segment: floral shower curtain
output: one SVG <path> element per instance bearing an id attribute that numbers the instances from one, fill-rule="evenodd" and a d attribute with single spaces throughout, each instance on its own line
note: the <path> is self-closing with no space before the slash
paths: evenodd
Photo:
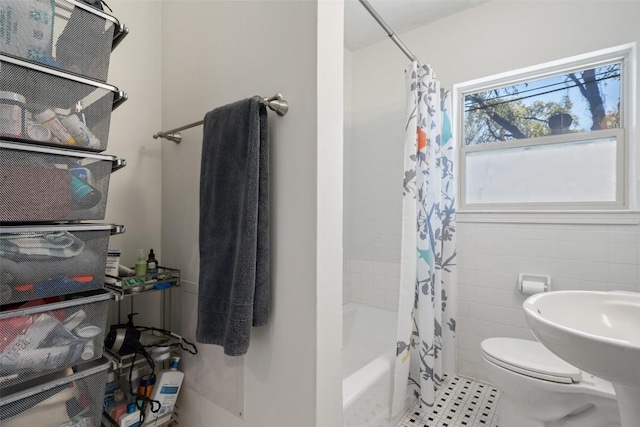
<path id="1" fill-rule="evenodd" d="M 394 382 L 393 415 L 404 409 L 405 400 L 412 395 L 420 399 L 422 404 L 429 406 L 434 404 L 436 389 L 443 383 L 443 373 L 455 371 L 455 331 L 456 327 L 455 300 L 455 191 L 453 175 L 453 143 L 451 123 L 451 101 L 449 92 L 442 91 L 431 68 L 414 62 L 411 69 L 406 72 L 406 82 L 408 97 L 405 137 L 405 161 L 400 296 L 398 319 L 398 332 Z"/>

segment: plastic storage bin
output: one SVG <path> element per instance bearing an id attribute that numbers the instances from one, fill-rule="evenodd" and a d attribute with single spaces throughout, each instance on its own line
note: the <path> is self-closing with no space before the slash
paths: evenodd
<path id="1" fill-rule="evenodd" d="M 112 156 L 14 143 L 0 142 L 0 222 L 49 222 L 75 220 L 102 220 L 105 214 L 110 176 L 112 171 L 124 166 L 127 162 Z"/>
<path id="2" fill-rule="evenodd" d="M 102 356 L 108 306 L 111 296 L 109 292 L 103 289 L 65 297 L 55 297 L 56 302 L 45 304 L 41 301 L 35 301 L 21 305 L 13 309 L 3 310 L 0 314 L 0 375 L 3 379 L 2 383 L 4 395 L 4 387 L 24 382 L 49 373 L 72 367 L 87 361 L 98 359 Z"/>
<path id="3" fill-rule="evenodd" d="M 113 86 L 64 73 L 4 55 L 0 55 L 0 136 L 20 141 L 92 151 L 104 151 L 107 147 L 111 114 L 114 109 L 127 99 L 126 95 Z"/>
<path id="4" fill-rule="evenodd" d="M 81 1 L 67 0 L 0 0 L 0 53 L 9 55 L 65 71 L 74 73 L 104 82 L 107 78 L 111 51 L 128 32 L 114 17 Z"/>
<path id="5" fill-rule="evenodd" d="M 28 383 L 2 389 L 3 393 L 0 399 L 0 426 L 7 427 L 95 427 L 101 426 L 101 414 L 107 371 L 110 364 L 107 359 L 101 359 L 78 366 L 75 370 L 69 369 L 58 372 Z"/>
<path id="6" fill-rule="evenodd" d="M 57 225 L 12 226 L 0 227 L 0 305 L 11 304 L 41 298 L 68 294 L 102 288 L 104 285 L 105 267 L 110 235 L 124 232 L 124 226 L 104 224 L 85 224 Z"/>

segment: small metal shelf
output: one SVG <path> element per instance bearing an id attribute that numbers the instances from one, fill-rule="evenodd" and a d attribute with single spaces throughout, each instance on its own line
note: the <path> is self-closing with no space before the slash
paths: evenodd
<path id="1" fill-rule="evenodd" d="M 105 287 L 111 291 L 116 301 L 120 301 L 129 296 L 133 296 L 155 291 L 163 291 L 180 286 L 180 270 L 166 267 L 158 266 L 158 279 L 150 281 L 146 280 L 146 276 L 131 276 L 125 277 L 107 276 L 116 279 L 119 283 L 123 283 L 132 279 L 141 279 L 146 281 L 137 285 L 127 286 L 119 286 L 116 284 L 105 284 Z"/>
<path id="2" fill-rule="evenodd" d="M 180 356 L 177 345 L 182 339 L 182 337 L 173 333 L 170 336 L 151 331 L 147 331 L 150 333 L 143 333 L 142 338 L 146 346 L 154 344 L 160 347 L 169 347 L 169 351 L 153 351 L 154 346 L 148 351 L 154 362 L 162 362 L 170 360 L 171 357 Z M 105 356 L 111 361 L 111 369 L 120 375 L 127 373 L 132 365 L 134 355 L 130 354 L 122 356 L 111 351 L 105 348 Z M 139 354 L 135 361 L 135 366 L 141 365 L 146 367 L 146 359 Z M 169 356 L 165 355 L 169 352 Z"/>
<path id="3" fill-rule="evenodd" d="M 170 412 L 172 413 L 165 414 L 157 419 L 147 419 L 140 427 L 162 427 L 166 425 L 173 420 L 173 416 L 174 412 Z M 105 412 L 103 412 L 102 423 L 102 427 L 119 427 L 119 424 L 115 422 L 111 416 Z"/>
<path id="4" fill-rule="evenodd" d="M 154 352 L 152 347 L 147 350 L 157 366 L 169 362 L 172 357 L 180 356 L 179 348 L 175 345 L 182 340 L 181 336 L 172 333 L 171 336 L 151 331 L 146 332 L 148 333 L 143 333 L 141 340 L 147 344 L 144 345 L 157 344 L 163 347 L 170 347 L 167 351 Z M 127 377 L 132 369 L 136 372 L 136 378 L 148 372 L 149 367 L 145 358 L 139 355 L 134 362 L 134 355 L 132 354 L 121 356 L 105 348 L 104 357 L 110 361 L 111 365 L 109 370 L 115 373 L 118 378 L 123 377 Z M 142 425 L 142 427 L 159 427 L 167 425 L 172 420 L 173 412 L 163 415 L 157 419 L 147 419 Z M 107 412 L 103 412 L 102 425 L 108 427 L 118 427 L 118 425 Z M 164 365 L 165 369 L 169 365 Z"/>
<path id="5" fill-rule="evenodd" d="M 118 321 L 121 321 L 122 303 L 127 297 L 131 303 L 130 312 L 133 312 L 133 305 L 134 297 L 152 292 L 160 291 L 162 312 L 161 329 L 167 329 L 170 322 L 170 305 L 171 293 L 163 292 L 180 286 L 180 270 L 166 267 L 158 266 L 158 280 L 146 281 L 146 276 L 134 276 L 122 277 L 108 276 L 116 279 L 120 283 L 132 279 L 142 279 L 146 282 L 128 288 L 112 284 L 105 284 L 105 288 L 111 291 L 112 297 L 118 304 Z M 168 363 L 173 356 L 180 356 L 180 348 L 176 345 L 182 341 L 182 337 L 174 333 L 166 334 L 149 330 L 142 333 L 141 341 L 146 347 L 154 344 L 161 344 L 161 347 L 169 347 L 168 351 L 154 351 L 154 346 L 146 348 L 157 367 L 165 364 L 164 369 L 168 368 Z M 132 354 L 122 356 L 114 353 L 105 348 L 104 356 L 111 361 L 110 370 L 119 377 L 128 376 L 131 369 L 137 371 L 137 376 L 144 374 L 149 367 L 145 358 L 139 354 L 133 362 L 134 355 Z M 163 415 L 157 419 L 149 419 L 140 427 L 160 427 L 165 426 L 174 419 L 174 412 Z M 116 427 L 119 425 L 104 411 L 101 424 L 106 427 Z"/>

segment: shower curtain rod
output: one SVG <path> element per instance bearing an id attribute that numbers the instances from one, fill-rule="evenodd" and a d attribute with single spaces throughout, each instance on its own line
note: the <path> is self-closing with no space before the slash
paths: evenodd
<path id="1" fill-rule="evenodd" d="M 276 112 L 278 116 L 283 116 L 287 114 L 288 110 L 288 102 L 283 99 L 283 94 L 278 93 L 270 98 L 265 97 L 261 99 L 260 103 L 267 106 L 271 110 Z M 153 136 L 153 139 L 164 138 L 179 144 L 182 138 L 180 131 L 195 127 L 204 124 L 204 119 L 196 122 L 166 131 L 160 131 Z"/>
<path id="2" fill-rule="evenodd" d="M 367 0 L 359 0 L 363 6 L 372 16 L 385 31 L 390 38 L 400 49 L 411 61 L 419 62 L 415 56 L 407 47 L 397 36 L 393 31 L 386 23 L 382 18 L 375 10 Z"/>

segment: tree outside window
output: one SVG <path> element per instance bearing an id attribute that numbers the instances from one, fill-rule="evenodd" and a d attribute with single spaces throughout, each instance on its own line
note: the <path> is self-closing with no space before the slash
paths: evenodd
<path id="1" fill-rule="evenodd" d="M 538 137 L 563 133 L 575 133 L 617 128 L 621 127 L 620 118 L 621 82 L 621 62 L 591 68 L 470 94 L 464 96 L 464 145 L 475 145 L 495 142 Z"/>

